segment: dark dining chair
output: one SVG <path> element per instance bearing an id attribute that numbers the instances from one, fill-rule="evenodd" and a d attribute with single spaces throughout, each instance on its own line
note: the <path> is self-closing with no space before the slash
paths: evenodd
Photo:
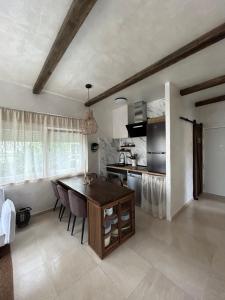
<path id="1" fill-rule="evenodd" d="M 59 194 L 59 199 L 61 203 L 59 215 L 60 221 L 61 221 L 65 211 L 65 208 L 70 208 L 69 202 L 68 191 L 60 185 L 57 185 L 57 189 Z"/>
<path id="2" fill-rule="evenodd" d="M 88 172 L 86 175 L 88 177 L 94 179 L 92 180 L 96 180 L 98 177 L 99 176 L 95 173 Z"/>
<path id="3" fill-rule="evenodd" d="M 56 197 L 56 200 L 53 210 L 54 212 L 56 208 L 60 197 L 59 198 L 59 194 L 57 188 L 57 182 L 53 180 L 51 182 L 55 197 Z"/>
<path id="4" fill-rule="evenodd" d="M 123 186 L 123 183 L 119 177 L 110 177 L 108 178 L 109 182 L 110 182 L 117 185 L 122 186 Z"/>
<path id="5" fill-rule="evenodd" d="M 82 231 L 81 240 L 81 244 L 83 244 L 83 238 L 85 225 L 85 221 L 87 217 L 87 203 L 85 198 L 80 196 L 80 195 L 71 190 L 68 191 L 69 199 L 70 211 L 70 215 L 68 223 L 68 227 L 67 230 L 69 230 L 71 216 L 73 215 L 74 217 L 72 228 L 71 235 L 73 235 L 76 219 L 76 217 L 80 217 L 83 218 L 82 225 Z"/>
<path id="6" fill-rule="evenodd" d="M 108 178 L 106 176 L 102 175 L 101 176 L 100 174 L 99 179 L 103 181 L 108 181 Z"/>

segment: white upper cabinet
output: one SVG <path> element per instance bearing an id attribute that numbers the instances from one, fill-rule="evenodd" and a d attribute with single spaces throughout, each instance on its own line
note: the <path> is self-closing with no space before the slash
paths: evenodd
<path id="1" fill-rule="evenodd" d="M 113 138 L 128 138 L 128 132 L 126 126 L 128 123 L 128 106 L 129 105 L 125 104 L 113 110 Z"/>

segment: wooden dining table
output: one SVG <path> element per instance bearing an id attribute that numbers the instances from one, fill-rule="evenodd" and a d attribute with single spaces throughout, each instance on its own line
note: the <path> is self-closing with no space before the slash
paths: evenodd
<path id="1" fill-rule="evenodd" d="M 67 189 L 70 189 L 81 195 L 87 199 L 88 232 L 88 245 L 102 258 L 109 254 L 123 242 L 135 233 L 135 208 L 134 191 L 126 187 L 117 185 L 101 179 L 96 179 L 90 184 L 84 184 L 84 177 L 82 176 L 73 177 L 61 179 L 57 182 Z M 112 230 L 116 233 L 118 232 L 118 236 L 114 235 L 105 234 L 105 228 L 110 222 L 110 218 L 118 221 L 116 224 L 111 225 Z M 129 220 L 125 222 L 122 221 L 123 217 L 122 214 L 125 214 L 129 216 Z M 106 246 L 105 240 L 110 237 L 110 243 Z M 106 214 L 111 209 L 113 212 L 112 216 Z"/>

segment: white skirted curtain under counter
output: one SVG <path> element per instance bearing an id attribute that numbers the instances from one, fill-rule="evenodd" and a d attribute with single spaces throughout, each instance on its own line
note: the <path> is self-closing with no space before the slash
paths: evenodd
<path id="1" fill-rule="evenodd" d="M 166 214 L 166 195 L 165 176 L 159 176 L 144 174 L 142 174 L 142 202 L 141 206 L 146 212 L 150 213 L 155 217 L 161 219 L 165 218 Z"/>
<path id="2" fill-rule="evenodd" d="M 83 120 L 37 113 L 21 111 L 4 108 L 0 108 L 0 184 L 5 184 L 21 182 L 28 180 L 32 180 L 54 176 L 60 176 L 72 174 L 83 173 L 86 167 L 87 159 L 87 145 L 86 136 L 82 134 L 82 124 Z"/>

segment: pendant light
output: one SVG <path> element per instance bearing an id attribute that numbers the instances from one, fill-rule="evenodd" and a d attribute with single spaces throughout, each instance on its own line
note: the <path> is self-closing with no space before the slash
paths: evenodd
<path id="1" fill-rule="evenodd" d="M 89 108 L 84 119 L 83 126 L 82 130 L 83 134 L 88 135 L 94 134 L 96 133 L 98 128 L 97 123 L 94 117 L 93 112 L 90 108 Z M 92 86 L 91 84 L 86 84 L 85 87 L 87 88 L 88 92 L 88 101 L 89 99 L 89 89 L 93 87 Z"/>

